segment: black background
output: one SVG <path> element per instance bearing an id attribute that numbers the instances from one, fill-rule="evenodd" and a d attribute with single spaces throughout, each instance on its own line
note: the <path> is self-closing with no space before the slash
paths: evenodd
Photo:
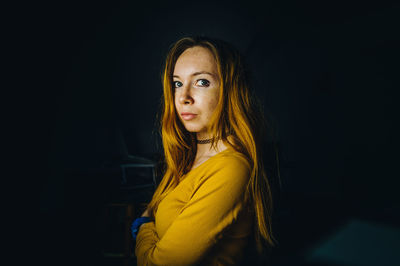
<path id="1" fill-rule="evenodd" d="M 110 2 L 86 1 L 62 1 L 21 4 L 7 24 L 13 49 L 10 67 L 18 70 L 16 83 L 21 82 L 21 90 L 15 90 L 17 102 L 11 116 L 16 124 L 14 135 L 23 146 L 16 151 L 25 165 L 24 191 L 29 207 L 29 217 L 35 217 L 30 245 L 43 262 L 68 261 L 75 265 L 99 265 L 102 261 L 99 244 L 102 236 L 96 231 L 99 211 L 119 180 L 104 169 L 104 164 L 115 159 L 119 153 L 115 140 L 116 129 L 122 129 L 130 154 L 148 157 L 158 156 L 161 151 L 156 118 L 161 98 L 161 67 L 169 45 L 184 35 L 201 34 L 226 40 L 236 46 L 246 57 L 253 73 L 254 90 L 263 105 L 279 148 L 282 187 L 277 194 L 277 236 L 281 243 L 277 254 L 288 257 L 298 253 L 349 217 L 356 217 L 398 227 L 398 163 L 399 134 L 398 119 L 399 5 L 393 2 L 317 1 L 168 1 L 114 1 Z"/>

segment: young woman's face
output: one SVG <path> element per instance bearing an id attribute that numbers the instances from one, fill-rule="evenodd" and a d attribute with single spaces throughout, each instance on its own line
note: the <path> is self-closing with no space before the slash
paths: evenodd
<path id="1" fill-rule="evenodd" d="M 206 48 L 195 46 L 184 51 L 179 57 L 175 65 L 173 76 L 174 98 L 176 110 L 180 119 L 185 127 L 190 132 L 196 132 L 198 139 L 208 138 L 207 131 L 210 119 L 217 105 L 219 96 L 220 87 L 216 62 L 211 52 Z"/>

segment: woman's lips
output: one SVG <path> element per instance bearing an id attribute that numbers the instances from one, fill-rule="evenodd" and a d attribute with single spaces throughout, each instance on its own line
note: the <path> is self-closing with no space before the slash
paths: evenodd
<path id="1" fill-rule="evenodd" d="M 194 119 L 197 115 L 198 114 L 188 113 L 181 113 L 181 116 L 183 120 L 188 121 Z"/>

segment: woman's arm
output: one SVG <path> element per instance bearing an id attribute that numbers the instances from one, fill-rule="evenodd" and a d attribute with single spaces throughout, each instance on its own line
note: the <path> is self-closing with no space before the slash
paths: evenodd
<path id="1" fill-rule="evenodd" d="M 141 216 L 142 217 L 150 217 L 150 213 L 148 209 L 146 209 Z"/>
<path id="2" fill-rule="evenodd" d="M 236 219 L 239 213 L 245 207 L 244 196 L 249 178 L 249 167 L 240 160 L 236 159 L 226 162 L 224 167 L 220 167 L 214 171 L 212 175 L 200 179 L 192 198 L 181 211 L 180 215 L 173 222 L 161 239 L 159 239 L 155 228 L 154 222 L 147 223 L 142 225 L 137 237 L 135 253 L 138 259 L 138 265 L 191 265 L 199 262 L 209 249 L 214 246 L 222 235 L 223 231 L 229 227 Z"/>
<path id="3" fill-rule="evenodd" d="M 142 216 L 136 219 L 132 222 L 131 229 L 132 236 L 135 241 L 136 239 L 136 237 L 137 233 L 141 226 L 145 223 L 151 222 L 150 215 L 151 217 L 149 210 L 147 209 L 143 212 Z"/>

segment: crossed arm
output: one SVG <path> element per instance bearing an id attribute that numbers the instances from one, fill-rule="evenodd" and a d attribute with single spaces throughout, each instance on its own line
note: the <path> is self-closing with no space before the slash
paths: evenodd
<path id="1" fill-rule="evenodd" d="M 234 167 L 225 167 L 220 169 L 211 176 L 200 181 L 193 196 L 173 222 L 161 239 L 158 236 L 154 222 L 150 222 L 142 225 L 137 235 L 135 252 L 138 260 L 138 265 L 191 265 L 199 262 L 218 241 L 222 236 L 224 231 L 236 220 L 241 210 L 245 207 L 244 196 L 249 177 L 249 170 L 246 165 L 242 164 Z"/>

